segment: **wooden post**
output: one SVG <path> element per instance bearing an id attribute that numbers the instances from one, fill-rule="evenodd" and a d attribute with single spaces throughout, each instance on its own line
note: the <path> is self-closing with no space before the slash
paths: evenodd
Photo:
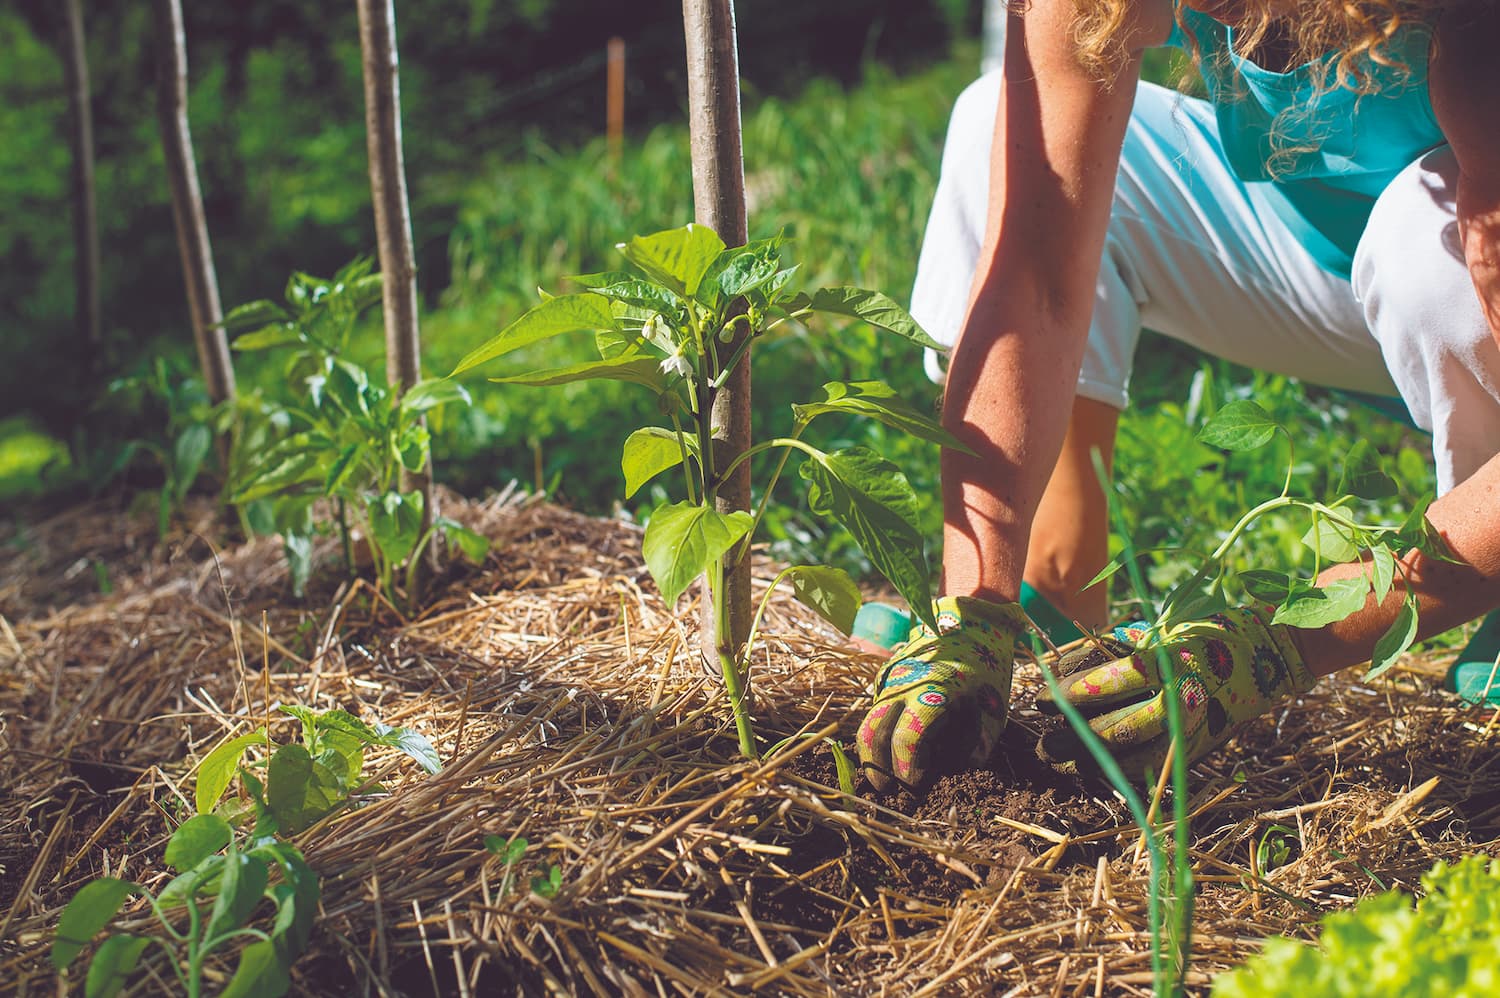
<path id="1" fill-rule="evenodd" d="M 747 232 L 735 24 L 731 0 L 683 0 L 695 213 L 697 222 L 715 229 L 729 247 L 744 245 Z M 750 358 L 748 353 L 722 388 L 712 394 L 711 408 L 714 437 L 713 467 L 723 468 L 750 444 Z M 726 573 L 723 596 L 728 606 L 732 653 L 737 653 L 748 637 L 752 608 L 749 557 Z M 717 508 L 722 512 L 750 509 L 750 469 L 747 461 L 718 489 Z M 713 610 L 705 599 L 704 653 L 709 662 L 717 664 L 719 651 L 714 644 Z M 744 334 L 742 322 L 735 340 L 723 350 L 723 356 L 732 356 Z"/>
<path id="2" fill-rule="evenodd" d="M 625 65 L 625 41 L 617 36 L 608 40 L 607 47 L 607 82 L 606 105 L 607 142 L 611 164 L 617 164 L 620 157 L 623 139 Z"/>
<path id="3" fill-rule="evenodd" d="M 90 353 L 90 366 L 97 367 L 100 362 L 99 349 L 102 344 L 102 324 L 99 287 L 100 259 L 94 167 L 94 147 L 91 106 L 91 91 L 87 60 L 81 0 L 65 0 L 67 39 L 63 58 L 69 100 L 72 153 L 72 193 L 75 253 L 75 317 L 80 337 Z"/>
<path id="4" fill-rule="evenodd" d="M 420 379 L 420 368 L 416 269 L 402 145 L 396 32 L 392 0 L 357 0 L 363 71 L 369 166 L 382 283 L 388 381 L 400 395 Z M 423 493 L 423 533 L 429 529 L 435 517 L 430 463 L 420 472 L 404 474 L 404 489 Z M 429 565 L 436 566 L 436 539 L 427 549 Z"/>
<path id="5" fill-rule="evenodd" d="M 154 0 L 158 53 L 158 116 L 191 322 L 201 370 L 210 398 L 216 403 L 235 396 L 235 380 L 227 338 L 221 325 L 223 316 L 215 267 L 196 166 L 188 115 L 187 64 L 185 33 L 180 0 Z"/>

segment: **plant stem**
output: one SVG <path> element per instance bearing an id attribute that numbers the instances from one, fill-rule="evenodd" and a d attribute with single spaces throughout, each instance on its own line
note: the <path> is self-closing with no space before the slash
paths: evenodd
<path id="1" fill-rule="evenodd" d="M 767 509 L 772 495 L 786 464 L 792 449 L 788 442 L 798 439 L 807 426 L 806 421 L 798 421 L 794 426 L 792 438 L 778 438 L 770 442 L 771 445 L 782 444 L 784 448 L 776 466 L 765 487 L 751 526 L 741 542 L 733 563 L 737 564 L 741 560 L 748 556 L 752 540 Z M 756 630 L 752 625 L 751 635 Z"/>
<path id="2" fill-rule="evenodd" d="M 689 463 L 689 453 L 684 432 L 675 411 L 675 407 L 671 415 L 671 419 L 681 455 L 688 502 L 696 504 L 696 494 L 693 484 L 691 470 Z"/>
<path id="3" fill-rule="evenodd" d="M 721 557 L 712 563 L 709 570 L 710 594 L 714 609 L 715 629 L 715 642 L 724 682 L 736 728 L 740 751 L 746 759 L 759 759 L 751 720 L 745 700 L 745 677 L 749 671 L 741 672 L 737 650 L 732 647 L 728 606 L 723 597 L 725 569 L 725 559 Z M 748 654 L 744 660 L 748 666 Z"/>
<path id="4" fill-rule="evenodd" d="M 356 571 L 350 530 L 347 518 L 347 506 L 345 498 L 341 497 L 337 501 L 337 511 L 342 550 L 347 574 L 351 579 L 355 577 Z"/>

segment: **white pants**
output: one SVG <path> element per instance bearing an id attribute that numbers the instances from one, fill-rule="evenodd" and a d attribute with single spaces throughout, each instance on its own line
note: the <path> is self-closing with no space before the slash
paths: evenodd
<path id="1" fill-rule="evenodd" d="M 1429 153 L 1403 171 L 1379 198 L 1355 256 L 1352 282 L 1319 267 L 1266 202 L 1261 188 L 1239 182 L 1223 159 L 1213 112 L 1206 103 L 1142 82 L 1126 135 L 1098 281 L 1096 303 L 1077 394 L 1124 409 L 1135 348 L 1143 326 L 1233 362 L 1327 386 L 1402 397 L 1418 426 L 1431 432 L 1440 493 L 1466 478 L 1500 450 L 1500 348 L 1489 330 L 1457 241 L 1454 202 L 1455 161 L 1446 146 Z M 1000 82 L 997 70 L 982 77 L 961 93 L 952 113 L 936 195 L 921 251 L 912 302 L 912 314 L 935 339 L 951 346 L 960 332 L 986 224 L 990 150 Z M 940 357 L 929 351 L 928 373 L 941 380 Z"/>

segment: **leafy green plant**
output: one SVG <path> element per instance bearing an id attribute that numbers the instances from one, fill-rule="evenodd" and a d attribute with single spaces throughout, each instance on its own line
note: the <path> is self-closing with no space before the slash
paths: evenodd
<path id="1" fill-rule="evenodd" d="M 307 946 L 320 895 L 318 879 L 295 847 L 271 838 L 259 838 L 243 849 L 235 842 L 231 826 L 219 816 L 199 814 L 180 824 L 167 843 L 164 860 L 177 874 L 157 896 L 135 883 L 112 877 L 97 878 L 82 887 L 64 908 L 50 954 L 53 967 L 64 972 L 98 933 L 112 923 L 132 894 L 146 899 L 161 931 L 148 936 L 122 930 L 109 933 L 95 951 L 86 974 L 84 992 L 90 998 L 105 998 L 121 991 L 135 974 L 153 943 L 166 952 L 168 965 L 191 998 L 204 994 L 204 964 L 211 954 L 233 942 L 251 940 L 240 952 L 237 968 L 220 994 L 229 998 L 282 995 L 290 988 L 289 968 Z M 266 900 L 275 910 L 269 917 L 254 917 Z"/>
<path id="2" fill-rule="evenodd" d="M 363 774 L 366 747 L 391 745 L 412 758 L 428 773 L 436 773 L 441 765 L 435 749 L 421 734 L 406 728 L 367 724 L 344 710 L 315 711 L 298 705 L 282 705 L 279 710 L 300 720 L 302 741 L 275 745 L 264 728 L 222 742 L 204 758 L 198 772 L 194 802 L 200 814 L 212 813 L 237 773 L 242 778 L 251 800 L 249 813 L 235 801 L 220 810 L 235 822 L 253 816 L 256 836 L 295 834 L 351 800 L 369 781 Z M 260 750 L 257 760 L 248 765 L 243 761 L 251 750 Z"/>
<path id="3" fill-rule="evenodd" d="M 751 355 L 752 347 L 816 314 L 859 321 L 921 346 L 938 347 L 899 305 L 881 293 L 846 286 L 794 293 L 790 282 L 797 268 L 782 266 L 783 235 L 731 249 L 710 228 L 692 224 L 624 241 L 617 247 L 636 273 L 613 271 L 572 278 L 586 290 L 541 301 L 460 362 L 453 375 L 539 342 L 569 333 L 591 333 L 597 358 L 563 367 L 493 378 L 496 382 L 548 386 L 600 379 L 636 384 L 652 394 L 665 425 L 639 428 L 626 439 L 621 462 L 627 499 L 654 477 L 680 469 L 685 500 L 660 504 L 650 515 L 641 547 L 646 564 L 668 604 L 705 574 L 716 613 L 715 633 L 721 668 L 744 756 L 759 755 L 745 702 L 749 648 L 766 603 L 759 607 L 745 648 L 731 648 L 722 580 L 747 553 L 790 454 L 799 451 L 810 509 L 842 525 L 921 617 L 931 623 L 930 578 L 914 490 L 897 466 L 869 448 L 854 446 L 826 451 L 807 443 L 802 435 L 818 416 L 833 413 L 866 417 L 927 441 L 961 449 L 963 445 L 881 381 L 828 382 L 822 400 L 794 405 L 788 433 L 753 444 L 741 455 L 726 455 L 713 439 L 710 417 L 711 394 Z M 797 565 L 781 571 L 771 588 L 788 581 L 796 597 L 848 634 L 860 602 L 859 590 L 845 571 L 819 566 Z M 780 450 L 755 511 L 718 512 L 714 505 L 720 487 L 744 462 Z"/>
<path id="4" fill-rule="evenodd" d="M 1374 522 L 1359 512 L 1359 503 L 1398 497 L 1400 489 L 1369 442 L 1361 438 L 1343 455 L 1340 474 L 1327 502 L 1294 497 L 1291 491 L 1295 461 L 1289 456 L 1282 491 L 1241 514 L 1212 553 L 1189 553 L 1198 568 L 1164 597 L 1154 626 L 1158 629 L 1215 613 L 1229 605 L 1230 595 L 1225 585 L 1231 580 L 1249 597 L 1275 607 L 1273 622 L 1310 629 L 1339 621 L 1363 608 L 1370 593 L 1383 602 L 1407 571 L 1398 556 L 1410 550 L 1451 561 L 1443 541 L 1424 517 L 1432 494 L 1418 499 L 1398 526 Z M 1238 539 L 1260 518 L 1286 511 L 1301 511 L 1309 525 L 1300 540 L 1312 556 L 1309 567 L 1232 570 L 1227 556 Z M 1263 448 L 1279 435 L 1293 447 L 1292 433 L 1254 401 L 1244 399 L 1228 403 L 1203 424 L 1196 437 L 1200 442 L 1232 453 Z M 1374 678 L 1391 667 L 1416 639 L 1419 607 L 1414 593 L 1403 586 L 1403 602 L 1397 617 L 1376 644 L 1366 679 Z M 1361 560 L 1366 568 L 1361 576 L 1317 584 L 1316 577 L 1328 565 Z M 1095 585 L 1141 554 L 1128 544 L 1091 583 Z"/>
<path id="5" fill-rule="evenodd" d="M 406 591 L 410 593 L 421 553 L 439 532 L 473 560 L 482 560 L 488 548 L 487 539 L 447 517 L 437 517 L 425 531 L 423 493 L 401 490 L 402 473 L 426 469 L 431 449 L 426 416 L 449 404 L 470 402 L 466 388 L 446 379 L 425 379 L 398 395 L 347 357 L 351 333 L 361 313 L 380 300 L 380 277 L 369 273 L 370 261 L 361 258 L 327 280 L 297 272 L 288 283 L 283 304 L 260 299 L 234 309 L 225 319 L 226 328 L 248 330 L 232 342 L 236 351 L 288 348 L 285 380 L 306 390 L 302 403 L 272 408 L 243 436 L 231 489 L 231 500 L 243 505 L 252 530 L 281 535 L 296 594 L 301 595 L 310 574 L 315 502 L 333 501 L 347 571 L 356 573 L 355 531 L 365 539 L 380 592 L 394 599 L 397 569 L 407 565 Z"/>
<path id="6" fill-rule="evenodd" d="M 1500 973 L 1493 944 L 1500 931 L 1500 861 L 1475 854 L 1451 866 L 1441 861 L 1422 877 L 1424 897 L 1415 903 L 1405 892 L 1389 891 L 1365 898 L 1352 910 L 1328 914 L 1322 919 L 1316 945 L 1279 937 L 1268 939 L 1263 950 L 1240 967 L 1215 979 L 1211 993 L 1217 998 L 1299 998 L 1308 994 L 1329 998 L 1394 998 L 1412 995 L 1482 996 L 1500 992 Z"/>

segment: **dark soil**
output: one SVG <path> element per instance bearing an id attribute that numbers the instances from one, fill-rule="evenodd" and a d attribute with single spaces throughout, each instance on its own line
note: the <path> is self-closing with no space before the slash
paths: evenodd
<path id="1" fill-rule="evenodd" d="M 879 808 L 854 804 L 849 808 L 891 825 L 900 819 L 879 809 L 897 812 L 918 822 L 911 830 L 953 846 L 954 856 L 979 857 L 981 862 L 945 863 L 930 852 L 899 844 L 881 843 L 889 862 L 857 834 L 837 827 L 813 823 L 790 842 L 793 852 L 778 865 L 800 879 L 768 878 L 753 893 L 756 918 L 826 930 L 847 914 L 848 904 L 875 905 L 883 892 L 901 907 L 913 902 L 949 907 L 974 887 L 1002 884 L 1018 867 L 1035 865 L 1054 843 L 995 819 L 1001 818 L 1076 837 L 1114 826 L 1126 819 L 1125 808 L 1095 782 L 1057 773 L 1035 756 L 1035 735 L 1024 725 L 1009 726 L 993 768 L 942 775 L 921 795 L 905 790 L 880 795 L 862 778 L 856 793 Z M 789 775 L 830 787 L 838 787 L 837 772 L 830 754 L 810 751 L 787 766 Z M 1113 848 L 1113 840 L 1066 846 L 1054 869 L 1090 864 Z M 963 866 L 971 870 L 978 881 L 962 873 Z"/>

